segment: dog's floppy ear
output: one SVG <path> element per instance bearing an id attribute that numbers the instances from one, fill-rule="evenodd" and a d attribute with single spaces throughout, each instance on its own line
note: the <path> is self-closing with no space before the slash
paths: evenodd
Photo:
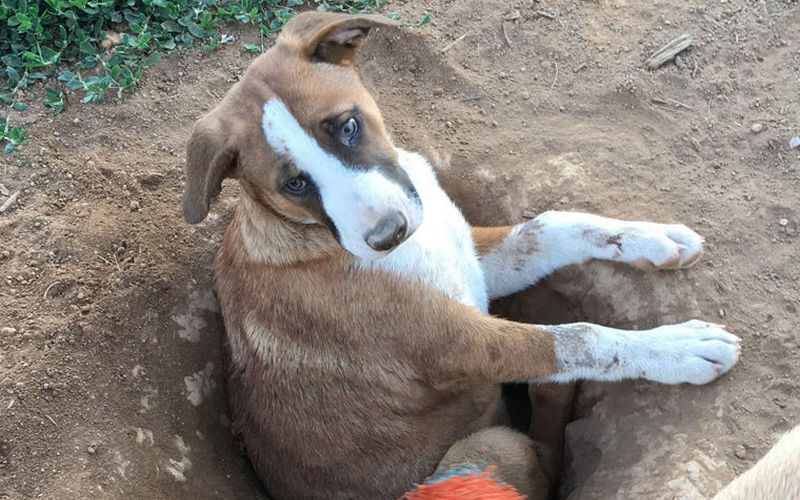
<path id="1" fill-rule="evenodd" d="M 229 142 L 229 136 L 215 111 L 198 120 L 188 143 L 185 168 L 186 178 L 186 186 L 183 197 L 182 207 L 185 220 L 191 224 L 200 223 L 208 213 L 210 201 L 220 192 L 222 181 L 227 177 L 235 177 L 237 158 L 237 149 Z"/>
<path id="2" fill-rule="evenodd" d="M 353 65 L 357 49 L 371 28 L 385 26 L 396 27 L 398 23 L 385 17 L 376 15 L 352 15 L 332 13 L 308 12 L 295 16 L 282 31 L 280 41 L 298 50 L 301 55 L 315 61 L 319 61 L 343 65 Z"/>

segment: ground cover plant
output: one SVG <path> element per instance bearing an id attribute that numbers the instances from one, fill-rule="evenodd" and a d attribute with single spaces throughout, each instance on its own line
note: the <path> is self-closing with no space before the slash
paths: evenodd
<path id="1" fill-rule="evenodd" d="M 103 100 L 110 93 L 119 97 L 135 89 L 146 68 L 158 62 L 166 52 L 200 46 L 207 51 L 235 40 L 222 32 L 220 23 L 237 22 L 259 26 L 261 37 L 259 44 L 243 44 L 246 51 L 263 52 L 265 38 L 278 32 L 299 9 L 314 8 L 318 10 L 357 13 L 383 11 L 388 3 L 384 0 L 314 1 L 292 0 L 38 0 L 1 0 L 0 5 L 0 50 L 2 66 L 0 97 L 5 109 L 0 112 L 0 143 L 7 154 L 27 140 L 25 130 L 11 120 L 12 111 L 24 111 L 28 105 L 20 101 L 23 89 L 39 80 L 45 82 L 44 106 L 56 114 L 62 112 L 68 94 L 77 95 L 83 103 Z M 417 25 L 425 24 L 430 18 L 424 15 Z"/>

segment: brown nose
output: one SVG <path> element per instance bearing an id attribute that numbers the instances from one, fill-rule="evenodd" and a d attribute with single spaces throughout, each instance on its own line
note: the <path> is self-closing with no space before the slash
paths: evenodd
<path id="1" fill-rule="evenodd" d="M 407 236 L 408 225 L 406 217 L 401 212 L 394 212 L 381 218 L 374 228 L 368 232 L 365 236 L 366 243 L 373 249 L 377 251 L 386 251 L 394 248 L 404 241 Z"/>

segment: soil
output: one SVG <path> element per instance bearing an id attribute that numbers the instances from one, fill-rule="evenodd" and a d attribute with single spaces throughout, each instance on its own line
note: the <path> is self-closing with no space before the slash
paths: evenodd
<path id="1" fill-rule="evenodd" d="M 425 152 L 438 164 L 442 183 L 474 224 L 506 224 L 548 209 L 587 211 L 622 218 L 686 223 L 705 236 L 708 245 L 702 261 L 690 271 L 642 274 L 617 266 L 595 263 L 561 272 L 530 291 L 502 302 L 497 309 L 514 318 L 538 322 L 582 319 L 623 327 L 640 328 L 697 317 L 724 323 L 743 339 L 742 359 L 732 372 L 711 385 L 670 387 L 647 383 L 583 384 L 567 432 L 567 459 L 561 495 L 566 498 L 707 498 L 759 458 L 780 435 L 800 421 L 799 277 L 800 151 L 789 147 L 790 138 L 800 134 L 800 4 L 795 0 L 658 1 L 602 0 L 501 1 L 423 0 L 389 5 L 410 20 L 429 10 L 435 21 L 422 29 L 375 33 L 365 45 L 358 61 L 398 145 Z M 194 121 L 220 99 L 253 58 L 240 43 L 258 41 L 255 30 L 230 27 L 237 40 L 210 54 L 195 50 L 172 55 L 150 69 L 138 93 L 98 105 L 81 105 L 76 94 L 58 117 L 41 107 L 42 87 L 25 90 L 28 110 L 11 118 L 26 125 L 31 142 L 1 160 L 0 203 L 19 190 L 19 196 L 0 220 L 0 498 L 262 498 L 264 494 L 229 432 L 220 367 L 220 324 L 209 282 L 211 259 L 237 199 L 236 183 L 228 183 L 205 223 L 190 227 L 179 215 L 184 147 Z M 644 59 L 683 32 L 693 35 L 694 45 L 657 70 L 645 69 Z"/>

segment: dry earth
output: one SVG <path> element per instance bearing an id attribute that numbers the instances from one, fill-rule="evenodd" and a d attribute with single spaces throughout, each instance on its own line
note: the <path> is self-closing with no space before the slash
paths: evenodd
<path id="1" fill-rule="evenodd" d="M 474 1 L 428 0 L 390 5 L 411 19 L 429 10 L 436 21 L 420 30 L 376 33 L 360 55 L 362 74 L 375 93 L 397 144 L 429 153 L 440 161 L 442 182 L 474 224 L 501 224 L 522 220 L 523 214 L 553 208 L 596 212 L 610 216 L 684 222 L 708 238 L 703 262 L 687 272 L 642 275 L 617 266 L 594 264 L 560 273 L 530 292 L 503 302 L 498 309 L 520 320 L 541 321 L 579 318 L 628 328 L 699 317 L 725 323 L 744 339 L 741 362 L 729 375 L 709 386 L 671 388 L 648 383 L 584 384 L 567 433 L 566 477 L 560 493 L 566 498 L 707 498 L 763 454 L 777 437 L 800 421 L 800 352 L 798 348 L 800 184 L 800 152 L 787 144 L 800 130 L 800 6 L 796 0 L 635 1 L 629 0 Z M 220 324 L 209 286 L 210 262 L 238 193 L 229 183 L 205 224 L 190 227 L 180 218 L 183 150 L 194 120 L 218 101 L 253 58 L 237 42 L 255 40 L 255 33 L 231 28 L 238 41 L 210 54 L 194 51 L 173 55 L 152 68 L 137 94 L 102 105 L 83 106 L 74 95 L 65 112 L 54 118 L 40 106 L 42 88 L 27 90 L 28 111 L 13 118 L 26 124 L 32 140 L 17 153 L 2 158 L 0 203 L 19 189 L 20 196 L 0 221 L 0 498 L 260 498 L 263 493 L 228 431 L 220 363 Z M 693 34 L 695 45 L 659 70 L 645 70 L 645 57 L 683 32 Z"/>

